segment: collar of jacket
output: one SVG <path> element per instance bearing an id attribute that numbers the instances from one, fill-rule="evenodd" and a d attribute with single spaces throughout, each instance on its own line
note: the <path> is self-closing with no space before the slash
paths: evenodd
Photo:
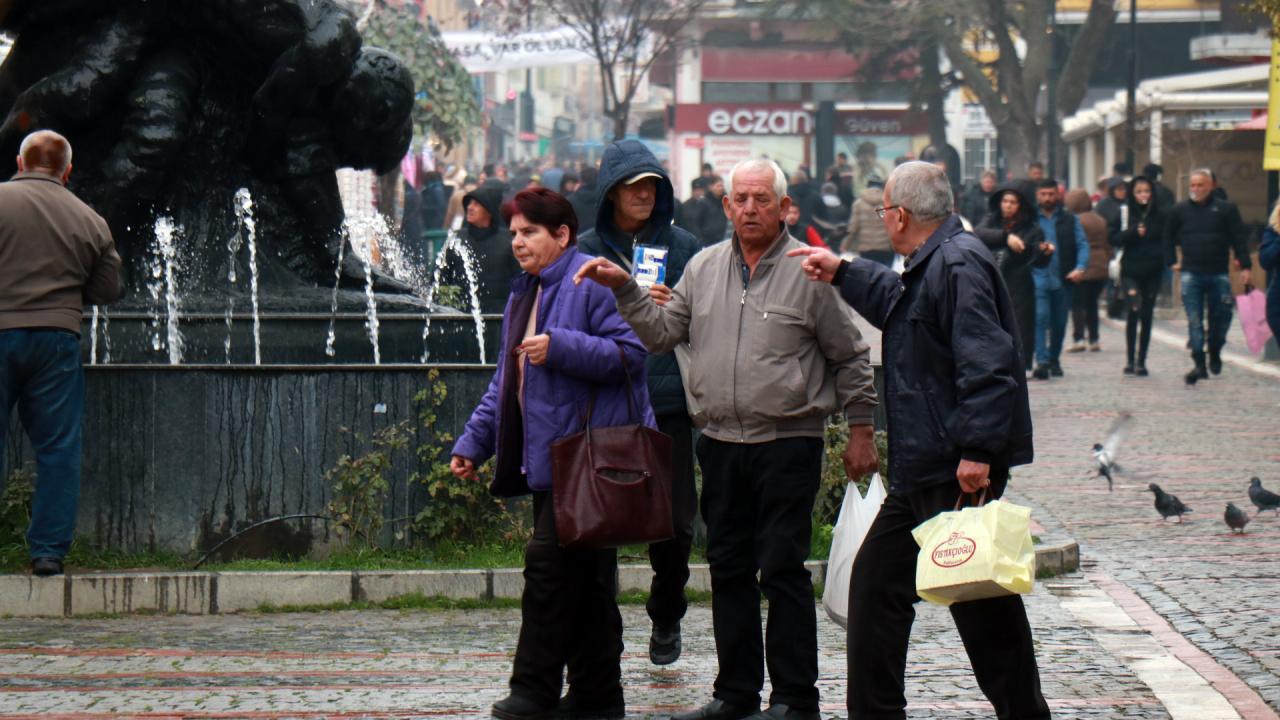
<path id="1" fill-rule="evenodd" d="M 921 247 L 916 252 L 914 258 L 906 262 L 904 266 L 904 275 L 912 272 L 924 265 L 926 259 L 946 240 L 963 232 L 964 228 L 957 215 L 952 214 L 940 224 Z"/>
<path id="2" fill-rule="evenodd" d="M 53 176 L 46 173 L 34 171 L 23 171 L 17 173 L 11 177 L 11 181 L 32 180 L 41 180 L 54 183 L 60 185 L 64 185 L 60 177 Z"/>
<path id="3" fill-rule="evenodd" d="M 779 222 L 779 233 L 770 246 L 761 257 L 758 265 L 770 265 L 775 263 L 779 258 L 789 236 L 785 223 Z M 739 238 L 735 230 L 732 239 L 734 256 L 739 263 L 745 262 L 741 249 Z"/>

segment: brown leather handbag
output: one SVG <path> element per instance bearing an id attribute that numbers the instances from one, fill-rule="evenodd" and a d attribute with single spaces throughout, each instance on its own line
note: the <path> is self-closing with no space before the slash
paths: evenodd
<path id="1" fill-rule="evenodd" d="M 584 430 L 554 442 L 551 447 L 553 486 L 552 495 L 558 541 L 561 547 L 606 548 L 662 541 L 673 537 L 671 474 L 671 439 L 663 433 L 645 426 L 636 406 L 631 375 L 625 355 L 619 347 L 626 378 L 631 424 L 604 428 L 591 428 L 591 418 L 597 394 L 592 391 L 587 410 Z"/>

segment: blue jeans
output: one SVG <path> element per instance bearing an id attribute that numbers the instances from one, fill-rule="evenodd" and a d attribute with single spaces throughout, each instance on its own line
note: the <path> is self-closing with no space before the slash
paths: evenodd
<path id="1" fill-rule="evenodd" d="M 1233 299 L 1228 275 L 1203 273 L 1181 272 L 1181 296 L 1188 322 L 1189 348 L 1193 354 L 1203 355 L 1206 348 L 1204 316 L 1208 309 L 1208 350 L 1212 353 L 1218 353 L 1224 345 L 1232 319 Z"/>
<path id="2" fill-rule="evenodd" d="M 1050 289 L 1037 285 L 1035 293 L 1035 353 L 1037 365 L 1047 365 L 1058 362 L 1061 354 L 1070 310 L 1072 303 L 1072 287 L 1065 284 L 1055 289 Z"/>
<path id="3" fill-rule="evenodd" d="M 17 329 L 0 331 L 0 400 L 4 411 L 0 429 L 0 448 L 5 446 L 9 417 L 16 402 L 21 420 L 35 451 L 37 463 L 37 478 L 30 525 L 27 536 L 30 557 L 65 558 L 73 538 L 79 498 L 84 396 L 84 375 L 80 360 L 78 335 L 64 330 L 46 329 Z"/>

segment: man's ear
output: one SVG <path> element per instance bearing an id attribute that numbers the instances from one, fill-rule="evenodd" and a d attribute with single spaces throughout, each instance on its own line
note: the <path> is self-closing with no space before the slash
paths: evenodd
<path id="1" fill-rule="evenodd" d="M 20 172 L 26 172 L 24 160 L 20 154 L 16 159 L 17 167 Z"/>
<path id="2" fill-rule="evenodd" d="M 61 179 L 64 185 L 68 182 L 72 172 L 72 165 L 68 164 L 61 176 Z"/>

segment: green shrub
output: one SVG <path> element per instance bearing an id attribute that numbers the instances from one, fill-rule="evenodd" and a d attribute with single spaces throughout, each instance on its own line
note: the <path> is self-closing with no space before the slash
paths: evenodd
<path id="1" fill-rule="evenodd" d="M 25 550 L 26 546 L 25 532 L 30 524 L 34 491 L 34 477 L 26 467 L 12 470 L 5 483 L 3 493 L 0 493 L 0 547 L 17 546 Z"/>

